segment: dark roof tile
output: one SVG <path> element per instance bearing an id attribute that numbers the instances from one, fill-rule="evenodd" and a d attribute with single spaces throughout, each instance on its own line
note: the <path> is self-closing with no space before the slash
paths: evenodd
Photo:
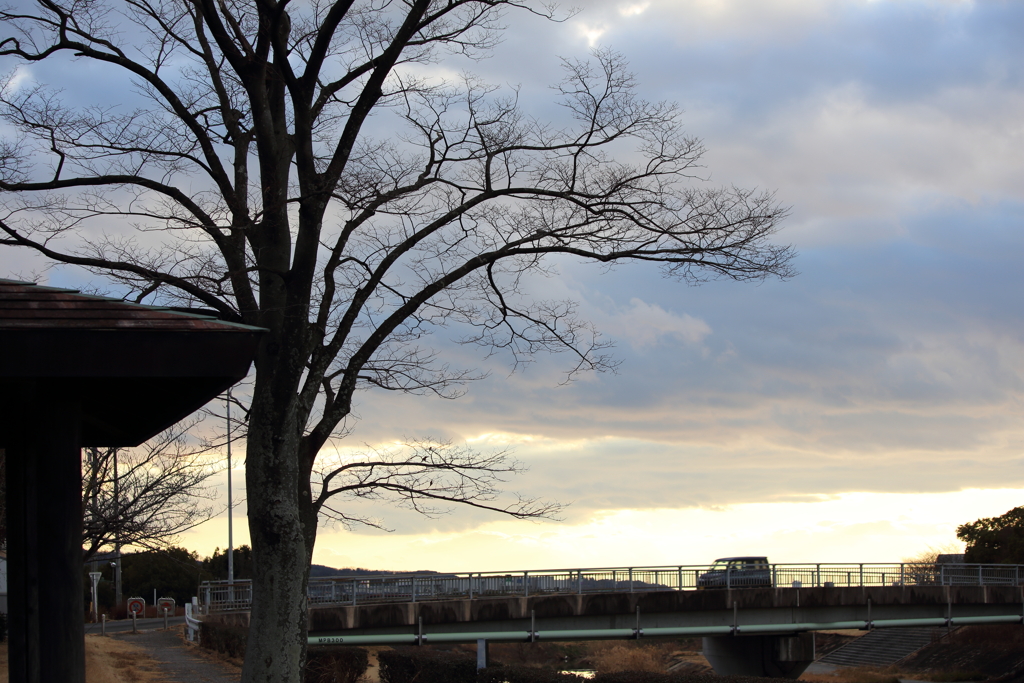
<path id="1" fill-rule="evenodd" d="M 204 313 L 189 313 L 162 307 L 147 306 L 114 299 L 82 294 L 75 290 L 52 288 L 34 284 L 0 279 L 0 329 L 56 329 L 189 331 L 193 330 L 226 331 L 236 329 L 241 326 L 223 321 Z"/>

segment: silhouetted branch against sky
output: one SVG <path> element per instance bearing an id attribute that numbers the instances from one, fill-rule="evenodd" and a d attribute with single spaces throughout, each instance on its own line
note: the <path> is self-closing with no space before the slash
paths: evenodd
<path id="1" fill-rule="evenodd" d="M 56 61 L 126 93 L 123 104 L 66 97 L 50 86 L 8 79 L 0 97 L 0 114 L 11 132 L 0 153 L 0 234 L 5 245 L 94 272 L 134 300 L 195 305 L 216 310 L 223 318 L 268 329 L 256 361 L 246 456 L 249 523 L 255 561 L 253 627 L 243 680 L 295 681 L 305 644 L 302 593 L 320 511 L 329 499 L 310 490 L 318 453 L 351 413 L 354 392 L 361 387 L 452 396 L 475 372 L 448 366 L 430 337 L 448 327 L 466 343 L 499 353 L 516 366 L 545 351 L 569 355 L 568 374 L 609 367 L 604 343 L 568 302 L 527 295 L 525 283 L 562 259 L 599 265 L 632 262 L 660 268 L 667 277 L 691 283 L 717 278 L 754 281 L 791 275 L 791 248 L 770 241 L 787 212 L 770 193 L 702 182 L 702 143 L 683 133 L 676 105 L 643 99 L 623 57 L 610 50 L 595 50 L 589 60 L 566 60 L 554 92 L 564 119 L 548 123 L 529 115 L 511 90 L 494 88 L 471 75 L 442 79 L 435 68 L 447 58 L 485 54 L 500 36 L 505 14 L 519 10 L 552 17 L 553 9 L 499 0 L 410 0 L 404 3 L 236 1 L 40 2 L 0 12 L 5 28 L 0 54 L 20 67 Z M 493 474 L 510 471 L 500 460 L 474 471 L 481 461 L 449 449 L 443 485 L 407 463 L 339 485 L 340 493 L 388 492 L 415 508 L 450 501 L 522 515 L 525 508 L 491 503 Z M 251 654 L 274 649 L 274 659 Z"/>
<path id="2" fill-rule="evenodd" d="M 200 420 L 191 419 L 174 426 L 137 448 L 85 448 L 83 455 L 83 506 L 85 511 L 83 544 L 87 561 L 98 552 L 119 546 L 152 549 L 164 548 L 174 544 L 183 533 L 208 520 L 213 514 L 215 492 L 207 483 L 218 470 L 211 461 L 208 443 L 196 443 L 188 438 L 188 433 Z"/>

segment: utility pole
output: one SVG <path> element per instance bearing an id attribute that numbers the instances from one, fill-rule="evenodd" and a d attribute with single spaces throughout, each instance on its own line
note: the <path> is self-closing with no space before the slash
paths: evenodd
<path id="1" fill-rule="evenodd" d="M 113 454 L 114 476 L 114 529 L 115 551 L 115 564 L 114 568 L 115 582 L 115 609 L 119 607 L 122 600 L 122 563 L 120 539 L 120 526 L 121 520 L 120 513 L 118 454 L 118 450 L 114 449 Z"/>
<path id="2" fill-rule="evenodd" d="M 231 391 L 228 387 L 227 394 L 227 408 L 226 412 L 227 426 L 227 466 L 228 488 L 228 555 L 227 563 L 229 591 L 232 595 L 229 597 L 233 599 L 234 564 L 233 561 L 233 511 L 232 486 L 231 432 L 232 432 L 230 404 L 231 406 Z"/>

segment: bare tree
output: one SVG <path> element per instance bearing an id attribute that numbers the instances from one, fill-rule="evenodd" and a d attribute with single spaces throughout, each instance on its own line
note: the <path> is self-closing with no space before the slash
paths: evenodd
<path id="1" fill-rule="evenodd" d="M 86 561 L 105 548 L 132 546 L 152 550 L 170 547 L 178 535 L 210 519 L 214 510 L 210 503 L 216 493 L 207 486 L 208 479 L 218 471 L 211 464 L 207 444 L 191 444 L 186 436 L 195 421 L 186 421 L 167 430 L 140 447 L 129 449 L 85 448 L 83 465 L 84 555 Z"/>
<path id="2" fill-rule="evenodd" d="M 949 554 L 962 554 L 964 549 L 962 544 L 955 542 L 948 542 L 935 546 L 929 545 L 926 550 L 922 550 L 912 555 L 903 557 L 900 561 L 904 563 L 929 564 L 935 564 L 940 555 Z"/>
<path id="3" fill-rule="evenodd" d="M 187 436 L 198 420 L 180 422 L 138 448 L 84 448 L 83 477 L 83 556 L 87 562 L 100 551 L 129 546 L 152 550 L 161 550 L 172 546 L 178 535 L 210 519 L 215 509 L 210 503 L 216 494 L 206 483 L 218 470 L 209 457 L 210 444 L 192 442 Z M 4 450 L 0 448 L 0 549 L 6 549 L 6 494 Z"/>
<path id="4" fill-rule="evenodd" d="M 466 343 L 508 356 L 516 366 L 542 350 L 567 353 L 569 374 L 609 366 L 604 344 L 571 303 L 527 297 L 526 279 L 557 267 L 558 260 L 647 263 L 689 283 L 719 276 L 747 280 L 790 275 L 791 250 L 769 242 L 785 212 L 769 194 L 700 182 L 702 144 L 681 132 L 678 108 L 642 100 L 620 56 L 602 51 L 586 62 L 567 61 L 558 93 L 565 119 L 550 125 L 528 116 L 514 94 L 502 94 L 471 76 L 449 83 L 423 75 L 445 55 L 483 56 L 500 36 L 502 15 L 511 10 L 551 16 L 550 10 L 516 0 L 87 0 L 38 0 L 0 12 L 5 28 L 0 54 L 26 65 L 74 56 L 67 69 L 90 68 L 90 78 L 122 83 L 137 93 L 132 107 L 72 107 L 47 87 L 12 79 L 1 93 L 2 116 L 17 133 L 0 148 L 1 242 L 103 275 L 127 290 L 134 299 L 204 306 L 231 320 L 267 328 L 257 356 L 246 449 L 249 522 L 256 573 L 244 682 L 296 682 L 305 653 L 305 591 L 318 520 L 338 477 L 319 475 L 318 453 L 349 416 L 359 387 L 454 397 L 477 373 L 448 365 L 429 335 L 448 326 Z M 531 516 L 544 510 L 528 504 L 497 507 L 512 515 Z M 105 236 L 101 227 L 115 222 L 135 237 Z M 451 473 L 471 463 L 452 461 Z"/>

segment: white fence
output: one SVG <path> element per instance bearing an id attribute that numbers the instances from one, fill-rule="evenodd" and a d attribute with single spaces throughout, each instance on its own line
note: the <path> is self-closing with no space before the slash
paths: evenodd
<path id="1" fill-rule="evenodd" d="M 708 581 L 709 566 L 649 567 L 544 570 L 509 572 L 477 572 L 462 574 L 423 573 L 379 576 L 341 576 L 310 579 L 308 589 L 309 605 L 343 605 L 514 596 L 691 590 Z M 782 587 L 938 586 L 1020 585 L 1024 575 L 1021 565 L 933 564 L 900 563 L 882 564 L 822 564 L 772 564 L 754 572 L 727 572 L 719 576 L 715 588 Z M 250 582 L 237 580 L 230 584 L 225 581 L 203 582 L 200 599 L 209 611 L 249 610 L 252 594 Z"/>

